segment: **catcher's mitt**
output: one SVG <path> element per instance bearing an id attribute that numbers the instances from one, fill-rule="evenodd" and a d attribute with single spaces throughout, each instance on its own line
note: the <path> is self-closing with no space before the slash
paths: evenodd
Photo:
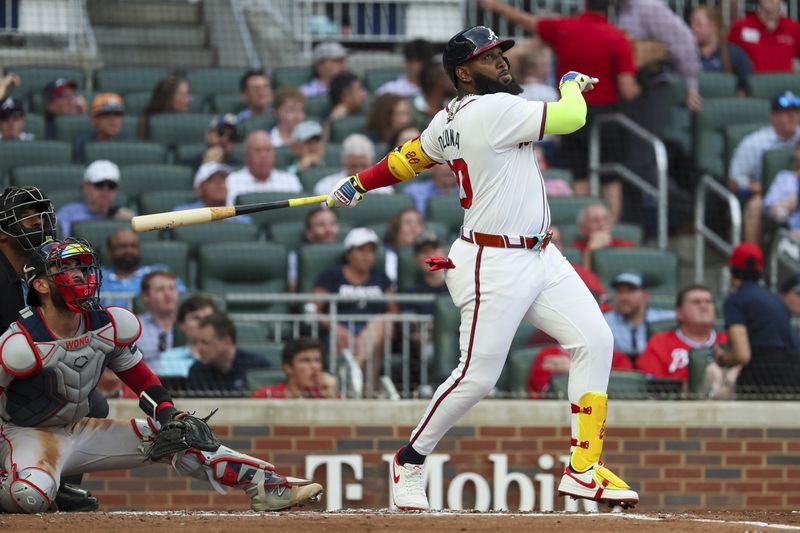
<path id="1" fill-rule="evenodd" d="M 222 445 L 206 422 L 217 412 L 216 408 L 206 418 L 200 418 L 188 413 L 181 413 L 162 426 L 160 430 L 145 451 L 147 458 L 153 461 L 158 461 L 172 454 L 190 449 L 197 449 L 203 451 L 214 452 Z"/>

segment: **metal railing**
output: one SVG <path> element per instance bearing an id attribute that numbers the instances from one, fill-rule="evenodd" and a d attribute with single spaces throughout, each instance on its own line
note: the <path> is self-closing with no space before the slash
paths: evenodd
<path id="1" fill-rule="evenodd" d="M 256 69 L 261 68 L 261 62 L 256 51 L 252 36 L 244 13 L 244 9 L 240 0 L 229 0 L 230 8 L 239 31 L 239 33 L 248 63 L 251 68 Z"/>
<path id="2" fill-rule="evenodd" d="M 742 216 L 741 208 L 737 196 L 709 174 L 703 174 L 696 188 L 695 199 L 695 281 L 701 284 L 704 280 L 705 254 L 705 243 L 709 244 L 727 256 L 739 243 L 741 238 Z M 705 222 L 706 214 L 706 199 L 709 192 L 719 197 L 727 203 L 730 216 L 730 224 L 728 240 L 714 232 Z"/>
<path id="3" fill-rule="evenodd" d="M 97 54 L 97 47 L 93 30 L 89 20 L 86 0 L 64 0 L 60 2 L 55 2 L 43 0 L 26 0 L 17 2 L 17 17 L 12 17 L 13 2 L 9 0 L 3 3 L 6 25 L 0 28 L 0 34 L 14 34 L 22 36 L 32 36 L 62 39 L 66 46 L 67 51 L 74 53 L 78 52 L 92 56 Z"/>
<path id="4" fill-rule="evenodd" d="M 631 119 L 620 113 L 615 113 L 595 117 L 589 133 L 589 165 L 588 170 L 591 194 L 599 197 L 600 189 L 600 174 L 616 174 L 639 189 L 645 194 L 654 197 L 657 203 L 658 233 L 657 242 L 660 249 L 665 250 L 668 244 L 668 161 L 666 148 L 663 142 L 656 136 L 642 127 Z M 600 129 L 607 124 L 617 124 L 650 145 L 655 153 L 655 160 L 657 172 L 657 183 L 655 187 L 621 163 L 601 163 L 600 159 L 602 138 Z"/>

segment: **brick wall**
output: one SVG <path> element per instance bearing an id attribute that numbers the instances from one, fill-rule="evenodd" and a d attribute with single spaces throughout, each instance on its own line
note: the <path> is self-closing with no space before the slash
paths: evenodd
<path id="1" fill-rule="evenodd" d="M 748 427 L 724 424 L 687 424 L 623 426 L 619 424 L 608 426 L 604 455 L 606 463 L 641 493 L 640 509 L 673 511 L 722 508 L 797 509 L 800 504 L 800 429 L 788 427 Z M 243 424 L 215 426 L 215 430 L 227 445 L 273 462 L 282 473 L 303 477 L 307 455 L 359 455 L 363 461 L 363 478 L 357 481 L 351 468 L 343 468 L 342 483 L 362 485 L 361 498 L 354 501 L 343 500 L 343 507 L 387 507 L 388 469 L 380 456 L 393 452 L 406 441 L 412 426 L 371 422 L 367 424 L 349 423 L 324 424 L 324 408 L 317 423 Z M 444 493 L 455 474 L 475 471 L 492 484 L 493 463 L 489 459 L 489 453 L 507 454 L 509 471 L 522 472 L 531 478 L 541 472 L 537 462 L 544 453 L 555 457 L 555 466 L 544 473 L 552 473 L 557 485 L 561 467 L 558 457 L 568 451 L 569 429 L 568 425 L 495 425 L 488 423 L 457 426 L 441 443 L 435 453 L 451 455 L 444 467 Z M 157 465 L 129 472 L 119 471 L 86 475 L 84 485 L 99 496 L 105 509 L 246 509 L 249 501 L 240 494 L 218 495 L 203 481 L 182 478 L 165 466 Z M 471 505 L 475 489 L 467 482 L 464 492 L 464 506 Z M 519 492 L 514 485 L 509 490 L 509 508 L 517 506 Z M 323 466 L 315 471 L 314 480 L 326 484 L 326 470 Z M 403 413 L 396 417 L 376 416 L 375 419 L 404 421 L 410 416 Z M 555 498 L 555 510 L 564 508 L 563 498 Z M 536 482 L 538 510 L 540 487 Z"/>

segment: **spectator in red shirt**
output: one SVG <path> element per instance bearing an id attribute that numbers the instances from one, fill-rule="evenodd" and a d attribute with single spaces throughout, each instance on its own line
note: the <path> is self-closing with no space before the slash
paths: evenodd
<path id="1" fill-rule="evenodd" d="M 287 378 L 287 382 L 276 385 L 257 389 L 253 394 L 252 398 L 269 398 L 276 399 L 299 398 L 338 398 L 337 381 L 334 376 L 322 370 L 323 366 L 322 361 L 323 346 L 318 339 L 306 338 L 301 337 L 287 342 L 282 353 L 282 366 Z"/>
<path id="2" fill-rule="evenodd" d="M 631 247 L 638 246 L 635 242 L 617 238 L 612 235 L 612 229 L 613 225 L 610 211 L 604 204 L 589 204 L 580 213 L 577 220 L 580 237 L 571 244 L 571 248 L 576 248 L 582 252 L 582 266 L 588 270 L 592 270 L 591 258 L 594 251 L 610 247 Z"/>
<path id="3" fill-rule="evenodd" d="M 747 54 L 752 62 L 755 73 L 768 72 L 792 72 L 793 68 L 792 62 L 794 57 L 800 57 L 800 24 L 781 14 L 781 0 L 759 0 L 756 11 L 737 21 L 732 26 L 729 33 L 729 42 L 741 47 Z"/>
<path id="4" fill-rule="evenodd" d="M 610 0 L 585 0 L 585 12 L 576 16 L 564 18 L 540 18 L 497 0 L 480 0 L 481 7 L 499 14 L 534 34 L 538 33 L 541 39 L 552 47 L 557 57 L 556 80 L 564 75 L 568 68 L 594 72 L 600 80 L 592 94 L 587 93 L 586 100 L 588 107 L 586 127 L 562 139 L 562 151 L 575 177 L 573 187 L 577 196 L 589 195 L 588 172 L 588 134 L 595 116 L 617 112 L 620 101 L 633 101 L 641 92 L 637 82 L 632 46 L 624 32 L 608 23 L 606 16 Z M 617 176 L 608 176 L 609 180 L 603 182 L 602 195 L 608 201 L 614 221 L 618 219 L 621 212 L 622 188 Z M 603 161 L 620 161 L 622 148 L 619 136 L 614 127 L 608 126 L 603 129 Z"/>
<path id="5" fill-rule="evenodd" d="M 553 375 L 569 372 L 570 356 L 569 352 L 559 345 L 545 346 L 537 355 L 529 372 L 527 383 L 527 387 L 530 398 L 545 398 L 549 389 L 550 381 Z M 633 365 L 629 357 L 624 352 L 614 351 L 611 367 L 615 371 L 634 371 Z"/>
<path id="6" fill-rule="evenodd" d="M 636 368 L 655 378 L 667 378 L 678 379 L 686 383 L 688 378 L 689 353 L 692 349 L 714 347 L 729 342 L 726 333 L 714 331 L 716 319 L 713 296 L 710 289 L 702 285 L 691 285 L 681 290 L 676 299 L 675 313 L 679 325 L 676 330 L 656 334 L 650 338 L 644 350 L 636 360 Z"/>

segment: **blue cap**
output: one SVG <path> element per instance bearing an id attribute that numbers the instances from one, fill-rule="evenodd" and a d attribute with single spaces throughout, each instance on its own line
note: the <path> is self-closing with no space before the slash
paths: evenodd
<path id="1" fill-rule="evenodd" d="M 638 289 L 644 288 L 644 280 L 641 274 L 634 272 L 624 272 L 619 274 L 615 277 L 611 283 L 612 287 L 616 287 L 623 284 L 630 285 Z"/>
<path id="2" fill-rule="evenodd" d="M 776 111 L 794 109 L 800 109 L 800 98 L 791 91 L 786 91 L 774 97 L 771 103 L 771 110 Z"/>

